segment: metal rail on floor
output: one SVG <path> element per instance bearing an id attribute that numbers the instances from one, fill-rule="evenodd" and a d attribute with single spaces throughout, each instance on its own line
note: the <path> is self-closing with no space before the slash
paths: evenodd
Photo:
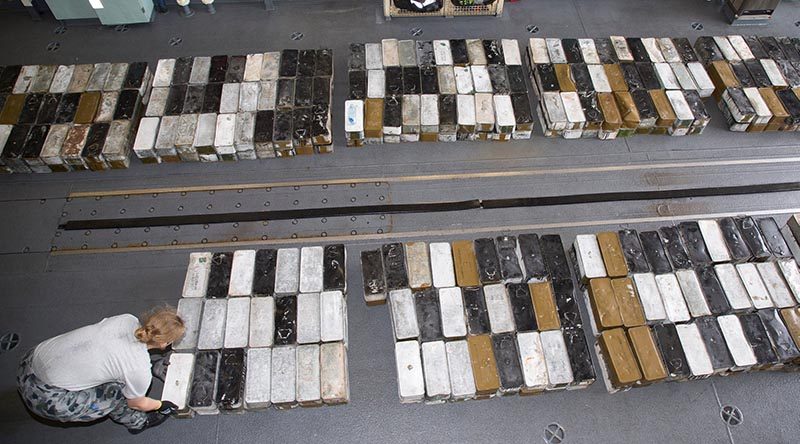
<path id="1" fill-rule="evenodd" d="M 351 243 L 397 239 L 464 236 L 469 234 L 492 233 L 502 232 L 506 233 L 528 231 L 564 229 L 597 226 L 668 222 L 740 216 L 740 211 L 732 212 L 706 213 L 677 215 L 593 220 L 583 221 L 561 222 L 503 226 L 481 227 L 472 228 L 460 227 L 456 229 L 428 230 L 356 235 L 352 236 L 337 236 L 258 240 L 243 242 L 222 242 L 190 243 L 175 245 L 133 246 L 111 248 L 60 250 L 50 252 L 52 256 L 93 254 L 124 253 L 147 251 L 201 250 L 207 251 L 212 249 L 248 246 L 262 246 L 330 243 L 344 242 Z M 781 214 L 793 214 L 800 213 L 800 207 L 746 212 L 751 216 L 763 216 Z"/>
<path id="2" fill-rule="evenodd" d="M 635 201 L 758 194 L 800 191 L 800 182 L 789 182 L 722 187 L 709 187 L 647 191 L 614 192 L 519 198 L 432 202 L 404 204 L 366 205 L 358 206 L 322 208 L 312 208 L 284 210 L 211 214 L 189 214 L 177 216 L 160 216 L 150 217 L 70 220 L 58 227 L 63 230 L 84 230 L 142 228 L 146 227 L 199 225 L 208 224 L 331 217 L 354 216 L 376 214 L 433 213 L 487 209 L 499 209 L 550 206 L 610 202 Z"/>
<path id="3" fill-rule="evenodd" d="M 800 157 L 783 157 L 781 158 L 766 158 L 710 161 L 706 160 L 686 162 L 654 163 L 562 168 L 543 168 L 512 171 L 490 171 L 466 173 L 390 176 L 292 181 L 228 184 L 217 184 L 190 186 L 143 188 L 71 192 L 68 198 L 88 198 L 133 195 L 200 192 L 302 186 L 312 186 L 360 183 L 387 182 L 391 183 L 503 178 L 545 175 L 580 174 L 631 171 L 672 169 L 699 167 L 711 167 L 774 164 L 800 163 Z"/>

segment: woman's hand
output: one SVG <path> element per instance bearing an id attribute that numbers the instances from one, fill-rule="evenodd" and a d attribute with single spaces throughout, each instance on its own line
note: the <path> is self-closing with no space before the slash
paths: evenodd
<path id="1" fill-rule="evenodd" d="M 138 397 L 140 398 L 128 399 L 127 402 L 128 406 L 132 409 L 140 411 L 147 412 L 157 410 L 161 408 L 161 401 L 146 397 Z"/>

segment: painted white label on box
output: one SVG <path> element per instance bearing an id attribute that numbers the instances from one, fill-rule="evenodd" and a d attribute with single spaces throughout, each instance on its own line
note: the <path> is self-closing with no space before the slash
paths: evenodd
<path id="1" fill-rule="evenodd" d="M 785 280 L 789 288 L 797 301 L 800 302 L 800 272 L 797 263 L 795 259 L 778 259 L 778 265 Z"/>
<path id="2" fill-rule="evenodd" d="M 320 294 L 320 320 L 321 324 L 320 329 L 321 342 L 329 342 L 346 341 L 347 335 L 347 316 L 345 298 L 341 291 L 325 291 Z"/>
<path id="3" fill-rule="evenodd" d="M 549 57 L 552 63 L 556 64 L 559 63 L 567 63 L 567 61 L 564 49 L 560 39 L 554 38 L 546 38 L 545 40 Z"/>
<path id="4" fill-rule="evenodd" d="M 493 284 L 484 287 L 484 294 L 492 332 L 499 333 L 514 332 L 515 326 L 511 305 L 504 285 L 500 284 Z"/>
<path id="5" fill-rule="evenodd" d="M 753 304 L 756 309 L 771 308 L 775 306 L 761 277 L 755 264 L 751 263 L 744 263 L 742 264 L 737 264 L 736 268 L 743 283 Z"/>
<path id="6" fill-rule="evenodd" d="M 594 234 L 577 235 L 574 244 L 579 270 L 582 279 L 589 279 L 605 277 L 607 276 L 605 267 L 597 239 Z"/>
<path id="7" fill-rule="evenodd" d="M 299 289 L 301 293 L 306 293 L 319 292 L 323 290 L 323 247 L 319 246 L 303 247 L 301 251 L 300 266 L 300 278 Z"/>
<path id="8" fill-rule="evenodd" d="M 675 326 L 686 357 L 689 368 L 693 376 L 699 377 L 708 376 L 714 373 L 714 369 L 699 330 L 695 324 L 680 324 Z"/>
<path id="9" fill-rule="evenodd" d="M 175 59 L 162 59 L 158 61 L 153 78 L 153 87 L 170 87 L 176 61 Z"/>
<path id="10" fill-rule="evenodd" d="M 173 344 L 174 350 L 190 350 L 196 348 L 198 340 L 204 300 L 200 298 L 183 298 L 179 300 L 177 308 L 177 315 L 183 320 L 185 329 L 184 336 Z"/>
<path id="11" fill-rule="evenodd" d="M 588 65 L 589 73 L 594 87 L 597 92 L 605 92 L 609 93 L 613 91 L 612 90 L 607 74 L 603 65 Z"/>
<path id="12" fill-rule="evenodd" d="M 531 59 L 534 64 L 545 64 L 550 63 L 550 59 L 547 44 L 544 38 L 530 38 L 529 41 L 529 46 Z"/>
<path id="13" fill-rule="evenodd" d="M 419 337 L 419 330 L 413 296 L 410 289 L 390 290 L 389 297 L 392 322 L 396 339 L 400 340 Z"/>
<path id="14" fill-rule="evenodd" d="M 276 264 L 275 295 L 291 295 L 298 293 L 299 284 L 300 250 L 296 248 L 283 248 L 278 250 Z"/>
<path id="15" fill-rule="evenodd" d="M 381 44 L 375 43 L 365 43 L 365 53 L 366 67 L 368 70 L 373 69 L 383 69 L 383 61 L 382 48 Z"/>
<path id="16" fill-rule="evenodd" d="M 716 318 L 726 343 L 736 366 L 739 367 L 748 367 L 758 364 L 753 351 L 743 331 L 739 318 L 734 315 L 724 315 Z"/>
<path id="17" fill-rule="evenodd" d="M 518 65 L 522 65 L 521 56 L 518 43 L 516 39 L 502 39 L 501 43 L 505 64 L 511 66 Z"/>
<path id="18" fill-rule="evenodd" d="M 199 350 L 208 350 L 221 349 L 224 344 L 225 327 L 227 307 L 227 300 L 223 299 L 206 299 L 204 303 L 203 313 L 197 346 Z"/>
<path id="19" fill-rule="evenodd" d="M 419 402 L 424 398 L 425 388 L 419 343 L 415 340 L 397 342 L 395 345 L 396 368 L 398 373 L 398 392 L 401 402 L 405 403 L 410 402 Z"/>
<path id="20" fill-rule="evenodd" d="M 473 82 L 476 93 L 492 93 L 493 91 L 491 81 L 488 70 L 487 66 L 483 65 L 470 66 Z"/>
<path id="21" fill-rule="evenodd" d="M 274 80 L 278 79 L 279 75 L 280 59 L 280 52 L 268 52 L 263 54 L 263 61 L 261 73 L 261 81 L 270 80 Z"/>
<path id="22" fill-rule="evenodd" d="M 187 298 L 201 298 L 205 297 L 207 289 L 211 265 L 212 254 L 208 252 L 199 252 L 195 253 L 190 253 L 189 262 L 182 292 L 182 297 Z"/>
<path id="23" fill-rule="evenodd" d="M 252 289 L 255 267 L 255 250 L 239 250 L 234 252 L 229 288 L 229 296 L 248 296 L 252 294 Z"/>
<path id="24" fill-rule="evenodd" d="M 429 245 L 433 282 L 434 287 L 438 288 L 455 287 L 455 278 L 452 251 L 449 243 L 445 242 L 433 243 Z"/>
<path id="25" fill-rule="evenodd" d="M 578 39 L 579 44 L 584 61 L 587 64 L 600 64 L 601 62 L 597 52 L 595 44 L 593 39 Z"/>
<path id="26" fill-rule="evenodd" d="M 443 288 L 438 290 L 442 322 L 442 327 L 443 335 L 447 338 L 463 338 L 467 335 L 466 326 L 465 314 L 461 290 L 458 286 L 457 287 Z"/>
<path id="27" fill-rule="evenodd" d="M 556 386 L 560 386 L 571 383 L 574 379 L 564 337 L 560 330 L 545 331 L 540 333 L 540 338 L 547 368 L 550 387 Z"/>
<path id="28" fill-rule="evenodd" d="M 251 54 L 247 55 L 244 74 L 243 78 L 245 82 L 257 82 L 261 80 L 261 71 L 263 64 L 263 58 L 264 56 L 261 52 L 256 54 Z"/>
<path id="29" fill-rule="evenodd" d="M 453 65 L 452 53 L 449 40 L 433 40 L 433 48 L 434 52 L 435 62 L 437 66 L 449 65 Z"/>
<path id="30" fill-rule="evenodd" d="M 517 341 L 521 362 L 524 381 L 524 388 L 528 390 L 545 390 L 549 384 L 548 379 L 547 367 L 539 332 L 521 332 L 517 334 Z"/>
<path id="31" fill-rule="evenodd" d="M 731 259 L 722 231 L 716 220 L 699 220 L 698 224 L 703 238 L 709 254 L 713 262 L 729 262 Z"/>
<path id="32" fill-rule="evenodd" d="M 781 308 L 785 308 L 797 304 L 786 284 L 776 263 L 772 262 L 763 262 L 755 264 L 775 306 Z"/>
<path id="33" fill-rule="evenodd" d="M 297 401 L 300 403 L 313 404 L 321 402 L 320 367 L 320 346 L 317 344 L 309 344 L 307 345 L 298 345 L 296 351 L 297 379 Z"/>
<path id="34" fill-rule="evenodd" d="M 730 264 L 716 264 L 714 268 L 721 285 L 733 310 L 747 310 L 752 308 L 752 304 L 745 287 L 734 265 Z"/>
<path id="35" fill-rule="evenodd" d="M 321 395 L 324 402 L 330 404 L 346 403 L 349 399 L 349 383 L 347 363 L 346 349 L 343 343 L 339 342 L 333 343 L 325 343 L 320 346 L 321 386 Z"/>
<path id="36" fill-rule="evenodd" d="M 736 52 L 739 57 L 743 60 L 751 60 L 755 58 L 747 43 L 741 35 L 731 35 L 726 37 L 730 44 Z"/>
<path id="37" fill-rule="evenodd" d="M 272 404 L 290 404 L 296 401 L 296 346 L 281 346 L 272 348 L 271 398 Z"/>
<path id="38" fill-rule="evenodd" d="M 270 403 L 271 380 L 272 364 L 271 366 L 272 348 L 252 348 L 247 351 L 247 367 L 245 383 L 245 393 L 244 400 L 245 406 L 249 409 L 269 407 Z"/>
<path id="39" fill-rule="evenodd" d="M 161 397 L 161 401 L 169 401 L 175 404 L 178 410 L 185 410 L 191 388 L 192 374 L 194 366 L 194 353 L 172 353 L 170 357 Z"/>
<path id="40" fill-rule="evenodd" d="M 427 342 L 422 344 L 422 357 L 427 398 L 434 400 L 445 399 L 449 397 L 451 389 L 447 364 L 447 358 L 444 341 L 436 341 L 434 342 Z"/>
<path id="41" fill-rule="evenodd" d="M 707 316 L 711 315 L 711 313 L 696 274 L 694 270 L 679 270 L 675 272 L 677 278 L 689 310 L 693 317 Z"/>
<path id="42" fill-rule="evenodd" d="M 641 38 L 641 41 L 651 61 L 655 63 L 662 63 L 666 61 L 661 51 L 655 38 Z"/>
<path id="43" fill-rule="evenodd" d="M 253 348 L 260 347 L 272 347 L 274 339 L 274 315 L 275 305 L 273 297 L 254 297 L 250 299 L 251 306 L 250 309 L 250 318 L 249 347 Z"/>
<path id="44" fill-rule="evenodd" d="M 400 65 L 399 60 L 398 39 L 383 39 L 381 43 L 382 51 L 382 56 L 383 66 L 387 67 L 398 66 Z"/>
<path id="45" fill-rule="evenodd" d="M 227 300 L 227 317 L 225 327 L 225 331 L 224 348 L 242 348 L 247 347 L 249 338 L 250 298 L 232 298 Z"/>
<path id="46" fill-rule="evenodd" d="M 454 399 L 469 399 L 474 397 L 476 393 L 476 389 L 468 346 L 466 340 L 459 340 L 445 343 L 446 352 L 449 377 L 451 385 L 451 397 Z"/>
<path id="47" fill-rule="evenodd" d="M 632 275 L 647 321 L 662 321 L 667 319 L 667 314 L 653 273 L 638 273 Z"/>
<path id="48" fill-rule="evenodd" d="M 320 342 L 320 293 L 302 293 L 297 296 L 297 325 L 296 327 L 298 344 L 308 344 Z"/>

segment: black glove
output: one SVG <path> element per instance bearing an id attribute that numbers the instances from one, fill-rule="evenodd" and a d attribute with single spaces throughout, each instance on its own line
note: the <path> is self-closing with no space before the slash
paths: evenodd
<path id="1" fill-rule="evenodd" d="M 157 409 L 157 412 L 163 415 L 171 415 L 177 412 L 178 408 L 175 404 L 169 401 L 161 401 L 161 405 L 159 409 Z"/>

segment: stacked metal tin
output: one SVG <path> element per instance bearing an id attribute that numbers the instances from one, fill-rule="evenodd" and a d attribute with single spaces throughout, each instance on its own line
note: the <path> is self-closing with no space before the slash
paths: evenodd
<path id="1" fill-rule="evenodd" d="M 611 392 L 667 381 L 680 381 L 750 370 L 776 369 L 795 365 L 800 359 L 800 271 L 792 254 L 800 254 L 791 224 L 780 229 L 774 218 L 742 217 L 683 222 L 653 231 L 638 232 L 630 229 L 577 236 L 570 254 L 586 290 L 586 302 L 592 315 L 590 324 L 596 337 L 596 348 L 607 390 Z M 800 234 L 796 216 L 793 220 L 794 233 Z"/>
<path id="2" fill-rule="evenodd" d="M 145 163 L 192 161 L 232 161 L 333 152 L 330 125 L 330 106 L 332 95 L 333 55 L 330 49 L 306 50 L 287 49 L 280 52 L 259 53 L 239 56 L 187 57 L 160 60 L 154 73 L 152 97 L 140 126 L 133 150 Z"/>
<path id="3" fill-rule="evenodd" d="M 496 395 L 533 394 L 551 390 L 585 388 L 596 379 L 574 292 L 571 272 L 559 235 L 522 235 L 431 243 L 417 242 L 384 244 L 379 250 L 362 251 L 361 256 L 365 298 L 369 306 L 389 302 L 398 377 L 398 391 L 401 402 L 439 402 L 488 398 Z"/>
<path id="4" fill-rule="evenodd" d="M 714 97 L 732 131 L 760 132 L 765 131 L 797 131 L 800 127 L 800 38 L 778 37 L 732 36 L 700 37 L 695 44 L 695 49 L 705 64 L 716 87 Z"/>
<path id="5" fill-rule="evenodd" d="M 528 54 L 533 80 L 540 99 L 539 113 L 545 135 L 549 137 L 611 139 L 639 134 L 665 134 L 676 136 L 702 133 L 710 118 L 701 98 L 712 96 L 714 85 L 704 67 L 688 40 L 684 38 L 629 38 L 613 36 L 609 38 L 581 39 L 532 38 L 529 43 Z"/>
<path id="6" fill-rule="evenodd" d="M 61 172 L 75 170 L 103 170 L 128 167 L 131 139 L 141 113 L 141 106 L 149 91 L 150 73 L 146 63 L 99 63 L 75 65 L 37 65 L 0 67 L 0 172 L 30 173 Z"/>
<path id="7" fill-rule="evenodd" d="M 175 352 L 171 355 L 162 399 L 174 402 L 182 416 L 267 408 L 271 405 L 279 409 L 348 403 L 349 383 L 347 361 L 346 259 L 344 246 L 339 244 L 313 247 L 252 250 L 240 250 L 233 253 L 191 253 L 178 313 L 186 324 L 186 334 L 174 346 Z"/>
<path id="8" fill-rule="evenodd" d="M 533 126 L 532 109 L 527 95 L 528 90 L 517 41 L 466 39 L 424 41 L 385 39 L 381 43 L 351 44 L 349 62 L 349 99 L 345 104 L 345 128 L 348 146 L 381 143 L 487 140 L 504 141 L 530 138 Z"/>

